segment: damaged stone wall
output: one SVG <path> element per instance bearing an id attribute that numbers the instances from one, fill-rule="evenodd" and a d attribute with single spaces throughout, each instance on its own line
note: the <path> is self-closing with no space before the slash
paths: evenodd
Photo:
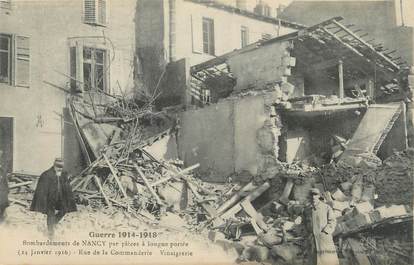
<path id="1" fill-rule="evenodd" d="M 291 75 L 291 68 L 296 63 L 295 58 L 290 56 L 290 51 L 292 48 L 292 44 L 287 41 L 283 42 L 279 42 L 266 45 L 246 53 L 242 53 L 228 59 L 227 63 L 230 67 L 232 73 L 237 79 L 237 83 L 234 91 L 247 89 L 253 87 L 259 88 L 269 83 L 286 81 L 286 77 Z"/>
<path id="2" fill-rule="evenodd" d="M 180 117 L 181 128 L 179 132 L 178 147 L 180 158 L 188 165 L 199 163 L 201 175 L 209 180 L 224 181 L 223 176 L 227 176 L 236 172 L 247 171 L 254 176 L 276 161 L 278 151 L 277 146 L 280 131 L 278 127 L 280 118 L 272 112 L 267 102 L 272 95 L 264 94 L 262 95 L 230 98 L 204 108 L 185 112 Z"/>

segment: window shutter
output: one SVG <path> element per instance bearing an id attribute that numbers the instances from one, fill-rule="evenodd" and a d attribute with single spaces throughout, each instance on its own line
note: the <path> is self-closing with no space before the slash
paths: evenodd
<path id="1" fill-rule="evenodd" d="M 98 23 L 103 25 L 107 23 L 107 5 L 106 0 L 98 0 Z"/>
<path id="2" fill-rule="evenodd" d="M 203 43 L 202 26 L 202 22 L 201 17 L 195 15 L 191 15 L 190 20 L 191 18 L 191 23 L 192 43 L 192 47 L 193 53 L 198 53 L 202 54 L 203 52 Z"/>
<path id="3" fill-rule="evenodd" d="M 70 74 L 71 78 L 70 85 L 71 89 L 76 92 L 82 92 L 83 90 L 83 50 L 82 45 L 77 42 L 76 41 L 76 45 L 74 47 L 70 47 Z"/>
<path id="4" fill-rule="evenodd" d="M 95 0 L 84 0 L 84 19 L 85 23 L 96 23 L 96 5 Z"/>
<path id="5" fill-rule="evenodd" d="M 20 36 L 15 36 L 15 78 L 14 77 L 15 86 L 29 87 L 30 79 L 30 40 L 28 37 Z"/>

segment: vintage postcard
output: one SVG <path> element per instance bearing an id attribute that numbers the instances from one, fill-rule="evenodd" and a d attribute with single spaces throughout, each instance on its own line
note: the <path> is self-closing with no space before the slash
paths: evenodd
<path id="1" fill-rule="evenodd" d="M 414 0 L 0 0 L 0 265 L 179 264 L 230 264 L 413 265 L 414 79 Z"/>

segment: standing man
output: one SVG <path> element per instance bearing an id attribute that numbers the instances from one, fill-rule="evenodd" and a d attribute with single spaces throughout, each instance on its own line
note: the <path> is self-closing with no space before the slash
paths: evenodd
<path id="1" fill-rule="evenodd" d="M 1 163 L 0 164 L 0 224 L 4 221 L 6 208 L 9 206 L 8 196 L 9 190 L 6 170 L 3 170 Z M 4 151 L 0 150 L 0 163 L 2 158 L 3 152 Z"/>
<path id="2" fill-rule="evenodd" d="M 310 192 L 311 202 L 309 206 L 304 209 L 304 219 L 307 230 L 309 234 L 308 263 L 306 264 L 315 265 L 339 265 L 339 261 L 337 255 L 335 246 L 333 240 L 332 233 L 335 231 L 336 221 L 332 208 L 321 200 L 320 191 L 316 188 L 312 188 Z"/>
<path id="3" fill-rule="evenodd" d="M 68 180 L 67 173 L 63 171 L 63 162 L 60 158 L 56 158 L 52 167 L 40 175 L 31 205 L 30 210 L 40 212 L 47 215 L 47 222 L 48 234 L 51 238 L 54 234 L 55 225 L 61 220 L 66 213 L 73 212 L 77 210 L 72 191 Z"/>

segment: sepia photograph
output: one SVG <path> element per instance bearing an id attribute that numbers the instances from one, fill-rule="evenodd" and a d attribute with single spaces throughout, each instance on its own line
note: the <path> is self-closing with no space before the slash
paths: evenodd
<path id="1" fill-rule="evenodd" d="M 150 264 L 265 265 L 414 265 L 413 224 L 414 172 L 414 0 L 0 0 L 0 265 L 141 265 Z"/>

